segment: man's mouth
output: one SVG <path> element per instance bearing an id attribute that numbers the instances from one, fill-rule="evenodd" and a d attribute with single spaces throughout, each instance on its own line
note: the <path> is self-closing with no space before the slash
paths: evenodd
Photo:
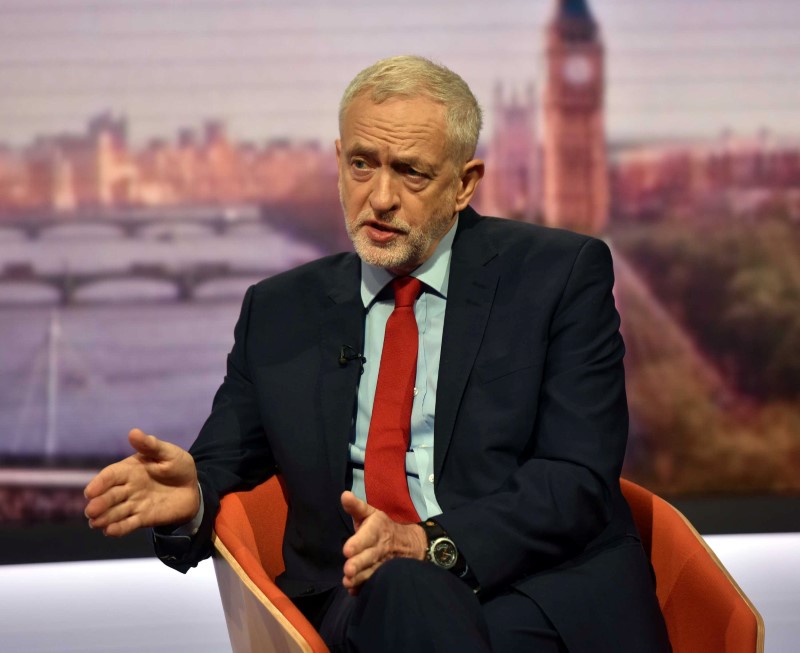
<path id="1" fill-rule="evenodd" d="M 373 221 L 368 221 L 370 222 L 365 223 L 365 226 L 381 231 L 397 233 L 402 233 L 401 230 L 391 226 L 384 223 L 377 222 Z"/>
<path id="2" fill-rule="evenodd" d="M 366 233 L 368 238 L 374 242 L 381 243 L 388 243 L 398 236 L 406 233 L 403 229 L 381 222 L 373 220 L 368 220 L 363 223 L 363 227 Z"/>

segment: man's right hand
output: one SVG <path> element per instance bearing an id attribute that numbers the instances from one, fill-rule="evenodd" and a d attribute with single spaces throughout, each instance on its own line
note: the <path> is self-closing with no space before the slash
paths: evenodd
<path id="1" fill-rule="evenodd" d="M 200 498 L 196 468 L 192 456 L 184 449 L 146 434 L 137 428 L 128 433 L 129 441 L 136 453 L 103 469 L 85 488 L 84 493 L 88 501 L 85 513 L 92 528 L 102 529 L 106 535 L 116 537 L 125 535 L 139 528 L 173 524 L 177 526 L 189 522 L 199 510 Z"/>

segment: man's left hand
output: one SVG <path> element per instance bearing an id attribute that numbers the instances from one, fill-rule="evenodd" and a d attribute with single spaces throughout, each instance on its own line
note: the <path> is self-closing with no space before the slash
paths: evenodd
<path id="1" fill-rule="evenodd" d="M 355 534 L 344 543 L 343 552 L 347 559 L 344 568 L 343 584 L 353 596 L 358 593 L 359 588 L 385 561 L 399 557 L 404 557 L 424 560 L 427 552 L 427 538 L 421 526 L 415 523 L 403 524 L 394 521 L 383 512 L 359 499 L 351 492 L 346 491 L 342 494 L 341 502 L 344 509 L 353 519 Z"/>

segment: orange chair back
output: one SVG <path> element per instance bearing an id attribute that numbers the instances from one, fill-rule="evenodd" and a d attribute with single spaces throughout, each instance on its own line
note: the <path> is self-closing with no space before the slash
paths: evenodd
<path id="1" fill-rule="evenodd" d="M 273 579 L 285 570 L 282 553 L 282 546 L 287 514 L 287 506 L 281 485 L 277 477 L 273 478 L 250 491 L 232 493 L 225 496 L 221 502 L 220 513 L 215 524 L 215 530 L 218 534 L 227 527 L 234 529 L 241 542 L 258 560 L 268 575 Z"/>
<path id="2" fill-rule="evenodd" d="M 282 545 L 287 513 L 287 507 L 281 484 L 276 476 L 250 491 L 232 493 L 223 497 L 214 527 L 217 552 L 216 564 L 224 559 L 217 572 L 218 579 L 227 579 L 220 583 L 221 592 L 233 592 L 227 568 L 232 568 L 242 581 L 266 608 L 268 615 L 253 609 L 252 602 L 240 601 L 238 597 L 223 596 L 223 603 L 234 650 L 252 652 L 270 650 L 328 653 L 328 649 L 315 629 L 291 601 L 274 583 L 274 578 L 284 570 Z M 241 614 L 229 614 L 230 610 Z"/>
<path id="3" fill-rule="evenodd" d="M 621 478 L 622 491 L 630 506 L 645 549 L 655 570 L 658 600 L 664 615 L 674 653 L 751 653 L 763 651 L 764 627 L 762 618 L 698 533 L 680 512 L 664 500 L 642 487 Z"/>

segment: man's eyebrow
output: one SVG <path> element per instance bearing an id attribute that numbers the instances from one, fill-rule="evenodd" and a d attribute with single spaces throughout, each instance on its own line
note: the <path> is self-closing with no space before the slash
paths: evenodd
<path id="1" fill-rule="evenodd" d="M 399 155 L 396 159 L 394 163 L 395 166 L 405 167 L 409 167 L 424 173 L 434 173 L 435 167 L 423 159 L 413 155 Z"/>
<path id="2" fill-rule="evenodd" d="M 357 142 L 347 149 L 347 156 L 367 156 L 374 157 L 377 153 L 377 149 L 361 143 Z"/>
<path id="3" fill-rule="evenodd" d="M 413 155 L 400 155 L 396 157 L 396 161 L 401 164 L 410 166 L 414 167 L 425 166 L 429 165 L 423 158 Z"/>

